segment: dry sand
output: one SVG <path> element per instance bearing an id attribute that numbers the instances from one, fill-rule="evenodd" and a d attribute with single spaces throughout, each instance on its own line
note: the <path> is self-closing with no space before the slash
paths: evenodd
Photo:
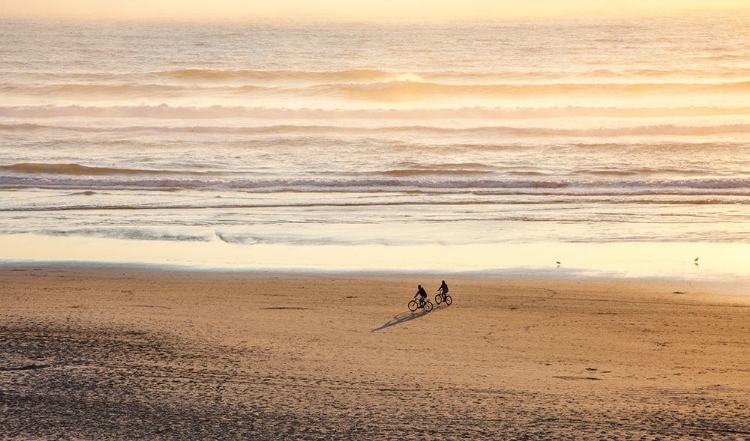
<path id="1" fill-rule="evenodd" d="M 448 280 L 455 303 L 427 314 L 407 312 L 406 304 L 419 282 L 434 290 L 441 280 L 425 277 L 263 276 L 112 269 L 5 267 L 0 276 L 0 439 L 392 439 L 750 439 L 750 303 L 746 297 L 721 295 L 723 287 L 639 282 L 537 280 Z"/>

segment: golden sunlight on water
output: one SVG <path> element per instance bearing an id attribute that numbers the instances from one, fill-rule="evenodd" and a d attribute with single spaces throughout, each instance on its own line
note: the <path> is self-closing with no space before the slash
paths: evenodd
<path id="1" fill-rule="evenodd" d="M 471 273 L 478 275 L 511 277 L 528 275 L 564 277 L 643 277 L 733 282 L 750 289 L 750 244 L 671 243 L 663 244 L 628 243 L 605 244 L 555 243 L 473 245 L 353 246 L 256 245 L 248 246 L 231 245 L 220 241 L 196 242 L 129 241 L 106 239 L 14 235 L 0 237 L 0 246 L 6 251 L 2 258 L 7 262 L 42 261 L 156 265 L 223 270 L 343 272 L 400 273 Z"/>
<path id="2" fill-rule="evenodd" d="M 105 2 L 90 0 L 70 0 L 63 2 L 48 0 L 38 0 L 33 2 L 7 2 L 0 6 L 0 19 L 4 16 L 65 16 L 69 17 L 130 19 L 135 18 L 219 19 L 258 18 L 349 21 L 392 20 L 430 21 L 437 20 L 489 20 L 537 17 L 558 18 L 660 14 L 693 12 L 704 13 L 708 11 L 747 8 L 748 4 L 743 0 L 663 0 L 656 2 L 645 0 L 617 0 L 596 3 L 586 0 L 572 0 L 563 2 L 556 0 L 537 0 L 530 2 L 519 2 L 507 0 L 434 0 L 427 2 L 412 0 L 368 0 L 355 2 L 340 0 L 324 0 L 313 2 L 305 0 L 277 0 L 273 2 L 254 0 L 239 2 L 232 0 L 132 0 L 125 2 Z"/>

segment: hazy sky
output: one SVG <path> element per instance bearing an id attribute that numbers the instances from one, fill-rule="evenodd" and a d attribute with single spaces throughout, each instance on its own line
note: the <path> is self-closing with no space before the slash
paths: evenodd
<path id="1" fill-rule="evenodd" d="M 0 16 L 69 16 L 95 18 L 174 18 L 178 19 L 259 18 L 332 20 L 392 20 L 495 19 L 529 17 L 566 17 L 608 15 L 668 14 L 697 11 L 750 8 L 750 0 L 396 0 L 0 0 Z"/>

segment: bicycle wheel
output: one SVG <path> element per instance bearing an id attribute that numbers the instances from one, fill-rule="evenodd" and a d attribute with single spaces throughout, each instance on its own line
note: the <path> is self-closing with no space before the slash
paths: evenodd
<path id="1" fill-rule="evenodd" d="M 450 306 L 452 303 L 452 298 L 448 295 L 446 295 L 445 301 L 446 305 Z"/>
<path id="2" fill-rule="evenodd" d="M 442 301 L 442 296 L 441 294 L 437 294 L 435 297 L 435 303 L 439 305 Z"/>
<path id="3" fill-rule="evenodd" d="M 408 305 L 409 310 L 413 312 L 416 311 L 417 307 L 417 302 L 414 300 L 413 300 L 409 302 Z"/>
<path id="4" fill-rule="evenodd" d="M 427 300 L 424 305 L 424 309 L 426 312 L 430 312 L 433 308 L 433 304 L 428 300 Z"/>

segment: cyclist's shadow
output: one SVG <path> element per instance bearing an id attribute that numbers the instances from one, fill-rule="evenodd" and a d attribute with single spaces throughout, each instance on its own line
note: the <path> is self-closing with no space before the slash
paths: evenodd
<path id="1" fill-rule="evenodd" d="M 371 332 L 375 332 L 408 322 L 423 317 L 431 313 L 425 312 L 423 309 L 418 312 L 404 312 L 399 314 L 395 316 L 390 320 L 379 327 L 372 330 Z M 442 305 L 436 305 L 432 312 L 433 313 L 437 311 L 442 309 Z"/>

